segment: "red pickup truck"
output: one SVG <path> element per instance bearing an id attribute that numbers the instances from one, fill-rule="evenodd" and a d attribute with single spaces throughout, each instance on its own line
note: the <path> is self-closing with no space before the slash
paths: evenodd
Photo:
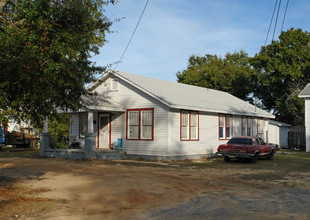
<path id="1" fill-rule="evenodd" d="M 267 144 L 260 138 L 258 137 L 234 137 L 227 142 L 227 144 L 220 145 L 217 150 L 217 154 L 223 156 L 225 161 L 230 161 L 231 158 L 235 158 L 239 159 L 246 158 L 250 159 L 251 162 L 255 163 L 259 157 L 266 157 L 266 158 L 271 160 L 272 159 L 274 154 L 278 149 L 275 145 Z"/>

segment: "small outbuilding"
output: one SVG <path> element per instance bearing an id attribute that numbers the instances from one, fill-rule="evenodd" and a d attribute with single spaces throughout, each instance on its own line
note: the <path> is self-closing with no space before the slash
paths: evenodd
<path id="1" fill-rule="evenodd" d="M 269 142 L 277 145 L 281 148 L 288 148 L 288 130 L 291 125 L 289 124 L 284 123 L 272 120 L 269 120 L 269 139 L 268 137 Z"/>

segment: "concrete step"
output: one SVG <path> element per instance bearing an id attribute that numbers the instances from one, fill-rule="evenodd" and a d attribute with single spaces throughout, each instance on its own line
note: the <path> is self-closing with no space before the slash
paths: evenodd
<path id="1" fill-rule="evenodd" d="M 121 160 L 125 158 L 125 153 L 120 151 L 97 151 L 96 158 L 96 159 L 101 160 Z"/>

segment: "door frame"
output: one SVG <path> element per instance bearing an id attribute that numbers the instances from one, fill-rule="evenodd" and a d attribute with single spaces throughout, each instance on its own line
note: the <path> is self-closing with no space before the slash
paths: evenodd
<path id="1" fill-rule="evenodd" d="M 100 117 L 103 116 L 107 116 L 108 118 L 109 134 L 108 149 L 111 149 L 111 119 L 112 114 L 108 112 L 99 112 L 98 115 L 98 126 L 97 133 L 98 131 L 97 138 L 97 148 L 100 149 Z"/>

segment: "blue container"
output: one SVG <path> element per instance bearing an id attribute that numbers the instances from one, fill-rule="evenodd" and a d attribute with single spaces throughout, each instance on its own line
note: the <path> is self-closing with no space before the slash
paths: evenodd
<path id="1" fill-rule="evenodd" d="M 118 140 L 118 144 L 117 145 L 119 148 L 122 147 L 122 138 L 119 138 Z"/>
<path id="2" fill-rule="evenodd" d="M 3 127 L 0 127 L 0 146 L 2 146 L 5 142 L 5 132 Z"/>

